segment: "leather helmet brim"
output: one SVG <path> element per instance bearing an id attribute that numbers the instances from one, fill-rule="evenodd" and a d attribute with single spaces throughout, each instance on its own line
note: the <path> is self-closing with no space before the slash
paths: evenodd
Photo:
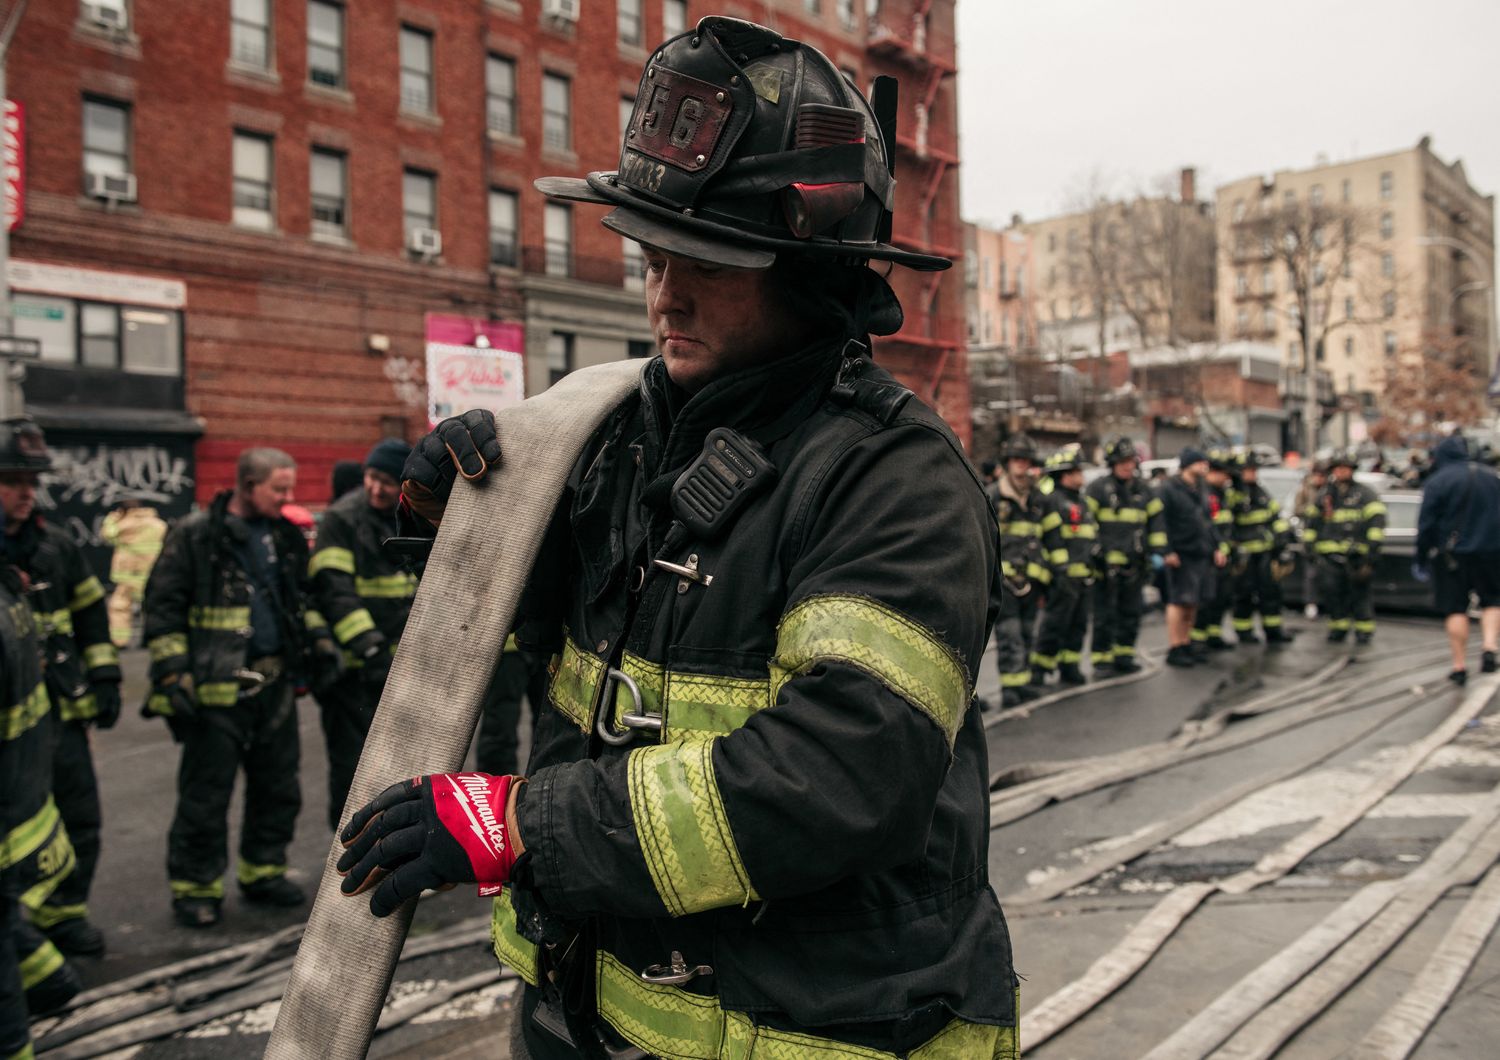
<path id="1" fill-rule="evenodd" d="M 603 224 L 620 235 L 671 254 L 698 261 L 742 269 L 766 269 L 774 263 L 777 256 L 774 250 L 731 243 L 676 225 L 670 225 L 623 206 L 617 207 L 602 219 Z"/>

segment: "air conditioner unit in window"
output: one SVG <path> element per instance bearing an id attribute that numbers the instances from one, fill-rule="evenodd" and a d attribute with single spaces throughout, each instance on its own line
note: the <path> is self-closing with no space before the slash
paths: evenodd
<path id="1" fill-rule="evenodd" d="M 544 16 L 563 21 L 576 22 L 579 16 L 580 0 L 543 0 L 542 7 L 542 12 Z"/>
<path id="2" fill-rule="evenodd" d="M 425 228 L 414 228 L 408 233 L 407 242 L 408 249 L 414 254 L 426 259 L 434 258 L 441 253 L 442 245 L 441 234 L 436 230 Z"/>
<path id="3" fill-rule="evenodd" d="M 137 197 L 136 177 L 132 174 L 115 174 L 94 172 L 87 175 L 87 192 L 90 197 L 113 202 L 135 202 Z"/>
<path id="4" fill-rule="evenodd" d="M 97 27 L 118 31 L 123 31 L 125 27 L 125 12 L 123 8 L 106 4 L 90 3 L 84 3 L 82 9 L 83 19 L 90 24 Z"/>

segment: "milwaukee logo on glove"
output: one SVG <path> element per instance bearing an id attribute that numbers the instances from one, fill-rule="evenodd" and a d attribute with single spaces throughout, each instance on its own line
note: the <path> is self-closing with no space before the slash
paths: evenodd
<path id="1" fill-rule="evenodd" d="M 480 897 L 492 897 L 502 890 L 501 882 L 507 879 L 516 857 L 506 835 L 504 817 L 512 777 L 476 773 L 461 773 L 433 776 L 432 796 L 439 821 L 462 847 L 474 869 Z"/>

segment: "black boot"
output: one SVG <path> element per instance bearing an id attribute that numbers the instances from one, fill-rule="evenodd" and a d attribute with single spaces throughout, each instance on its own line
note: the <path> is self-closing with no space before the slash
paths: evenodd
<path id="1" fill-rule="evenodd" d="M 1194 666 L 1198 660 L 1189 645 L 1179 645 L 1170 648 L 1166 657 L 1167 664 L 1176 667 L 1182 667 L 1186 668 Z"/>
<path id="2" fill-rule="evenodd" d="M 1062 663 L 1059 668 L 1060 683 L 1069 686 L 1080 686 L 1086 684 L 1088 679 L 1082 672 L 1078 664 L 1074 663 Z"/>
<path id="3" fill-rule="evenodd" d="M 1486 650 L 1482 652 L 1481 663 L 1481 672 L 1488 673 L 1496 672 L 1497 668 L 1497 653 L 1494 651 Z"/>
<path id="4" fill-rule="evenodd" d="M 248 901 L 281 907 L 295 907 L 305 903 L 306 897 L 303 890 L 283 875 L 279 875 L 241 885 L 241 892 Z"/>
<path id="5" fill-rule="evenodd" d="M 1346 640 L 1348 631 L 1341 629 L 1328 630 L 1327 637 L 1327 641 L 1331 643 L 1341 643 Z"/>
<path id="6" fill-rule="evenodd" d="M 1233 645 L 1226 641 L 1220 636 L 1209 636 L 1205 643 L 1207 648 L 1212 651 L 1220 652 L 1233 650 Z"/>
<path id="7" fill-rule="evenodd" d="M 1447 679 L 1458 687 L 1465 687 L 1467 680 L 1467 673 L 1466 669 L 1458 669 L 1450 672 Z"/>
<path id="8" fill-rule="evenodd" d="M 45 933 L 55 946 L 67 956 L 101 956 L 105 951 L 106 945 L 103 933 L 85 917 L 73 917 L 59 922 L 45 929 Z"/>
<path id="9" fill-rule="evenodd" d="M 1292 642 L 1293 636 L 1280 626 L 1267 629 L 1265 638 L 1267 643 L 1272 645 L 1283 644 L 1287 644 Z"/>
<path id="10" fill-rule="evenodd" d="M 220 922 L 220 900 L 212 898 L 179 897 L 172 901 L 173 914 L 180 925 L 196 929 L 213 927 Z"/>
<path id="11" fill-rule="evenodd" d="M 1126 675 L 1139 672 L 1141 668 L 1139 663 L 1133 655 L 1116 655 L 1113 664 L 1114 673 L 1118 675 Z"/>
<path id="12" fill-rule="evenodd" d="M 83 988 L 82 980 L 77 971 L 66 962 L 39 982 L 25 991 L 26 1004 L 31 1018 L 37 1018 L 57 1012 L 65 1007 Z"/>
<path id="13" fill-rule="evenodd" d="M 1357 645 L 1369 645 L 1372 641 L 1373 637 L 1373 633 L 1364 631 L 1358 631 L 1355 635 L 1355 641 Z"/>
<path id="14" fill-rule="evenodd" d="M 1237 634 L 1237 642 L 1238 646 L 1244 648 L 1258 645 L 1262 642 L 1260 637 L 1253 631 L 1247 631 Z"/>
<path id="15" fill-rule="evenodd" d="M 1206 642 L 1198 641 L 1192 641 L 1189 645 L 1184 646 L 1194 662 L 1203 662 L 1207 660 L 1209 656 L 1209 650 Z"/>

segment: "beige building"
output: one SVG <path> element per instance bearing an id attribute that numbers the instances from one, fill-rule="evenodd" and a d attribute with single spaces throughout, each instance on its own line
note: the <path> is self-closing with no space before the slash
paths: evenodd
<path id="1" fill-rule="evenodd" d="M 1219 187 L 1216 198 L 1219 261 L 1216 303 L 1220 340 L 1253 339 L 1276 343 L 1291 368 L 1303 365 L 1303 334 L 1310 338 L 1316 366 L 1330 373 L 1346 415 L 1374 410 L 1387 373 L 1399 358 L 1419 358 L 1436 344 L 1461 345 L 1486 374 L 1494 347 L 1494 199 L 1470 186 L 1461 162 L 1442 162 L 1425 136 L 1416 146 L 1385 155 L 1242 179 Z"/>
<path id="2" fill-rule="evenodd" d="M 1032 248 L 1030 238 L 1018 228 L 999 229 L 979 224 L 965 224 L 966 313 L 969 348 L 1009 350 L 1034 348 L 1037 343 L 1033 293 L 1035 280 L 1031 262 Z"/>

